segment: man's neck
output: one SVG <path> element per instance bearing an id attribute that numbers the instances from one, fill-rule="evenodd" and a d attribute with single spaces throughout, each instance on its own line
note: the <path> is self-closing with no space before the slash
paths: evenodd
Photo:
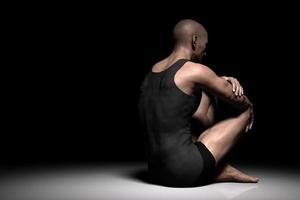
<path id="1" fill-rule="evenodd" d="M 179 59 L 182 59 L 180 58 L 191 60 L 192 56 L 192 52 L 187 48 L 183 47 L 178 47 L 174 48 L 174 49 L 170 56 L 171 57 Z"/>

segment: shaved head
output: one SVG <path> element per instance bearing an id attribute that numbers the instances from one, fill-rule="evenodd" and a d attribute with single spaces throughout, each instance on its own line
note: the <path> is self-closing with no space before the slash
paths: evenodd
<path id="1" fill-rule="evenodd" d="M 193 36 L 197 35 L 195 36 L 201 37 L 198 39 L 202 39 L 207 40 L 207 32 L 203 26 L 199 23 L 193 20 L 189 19 L 186 19 L 179 21 L 175 26 L 173 30 L 173 36 L 176 45 L 187 45 L 191 44 L 192 40 L 193 40 Z"/>
<path id="2" fill-rule="evenodd" d="M 175 42 L 174 51 L 179 52 L 177 51 L 186 52 L 191 52 L 189 53 L 191 56 L 191 60 L 197 62 L 201 62 L 202 59 L 205 54 L 206 45 L 208 41 L 208 37 L 207 32 L 203 26 L 199 23 L 193 20 L 189 19 L 186 19 L 179 21 L 175 26 L 173 30 L 173 37 Z"/>

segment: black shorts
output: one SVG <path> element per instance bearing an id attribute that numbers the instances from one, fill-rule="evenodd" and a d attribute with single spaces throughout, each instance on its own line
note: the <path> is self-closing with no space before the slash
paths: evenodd
<path id="1" fill-rule="evenodd" d="M 212 182 L 212 179 L 215 172 L 215 166 L 216 162 L 215 159 L 212 154 L 202 142 L 197 141 L 197 142 L 194 143 L 197 147 L 203 159 L 203 168 L 202 172 L 194 184 L 196 186 L 200 185 L 204 185 Z"/>

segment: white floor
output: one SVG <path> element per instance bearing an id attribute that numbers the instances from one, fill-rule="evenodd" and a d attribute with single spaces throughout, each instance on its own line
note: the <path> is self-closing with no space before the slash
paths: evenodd
<path id="1" fill-rule="evenodd" d="M 270 199 L 274 200 L 279 199 L 283 200 L 290 199 L 300 199 L 300 172 L 286 168 L 278 169 L 267 167 L 248 166 L 242 165 L 237 167 L 243 171 L 256 176 L 260 177 L 260 182 L 256 184 L 228 183 L 218 183 L 200 187 L 188 188 L 172 188 L 154 185 L 142 181 L 137 174 L 144 171 L 145 167 L 145 163 L 116 163 L 114 164 L 104 164 L 96 167 L 75 167 L 53 168 L 10 172 L 6 174 L 2 174 L 0 178 L 0 200 L 59 200 L 63 199 L 82 200 L 107 200 L 114 199 L 118 200 L 127 199 L 131 200 L 136 199 L 140 200 L 147 199 L 181 199 L 185 200 L 194 199 L 202 199 L 206 200 L 211 199 Z"/>

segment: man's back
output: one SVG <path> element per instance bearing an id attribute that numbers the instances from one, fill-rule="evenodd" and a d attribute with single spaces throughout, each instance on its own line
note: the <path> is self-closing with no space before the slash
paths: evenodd
<path id="1" fill-rule="evenodd" d="M 201 97 L 188 95 L 178 88 L 173 79 L 178 71 L 187 61 L 186 59 L 179 59 L 173 65 L 165 67 L 165 70 L 158 72 L 150 71 L 146 77 L 142 85 L 139 106 L 140 114 L 145 136 L 145 141 L 150 172 L 161 182 L 166 180 L 166 184 L 181 184 L 192 183 L 200 174 L 202 167 L 202 158 L 197 148 L 193 143 L 190 130 L 191 126 L 190 122 L 193 114 L 199 106 Z M 175 182 L 179 180 L 181 182 Z"/>

